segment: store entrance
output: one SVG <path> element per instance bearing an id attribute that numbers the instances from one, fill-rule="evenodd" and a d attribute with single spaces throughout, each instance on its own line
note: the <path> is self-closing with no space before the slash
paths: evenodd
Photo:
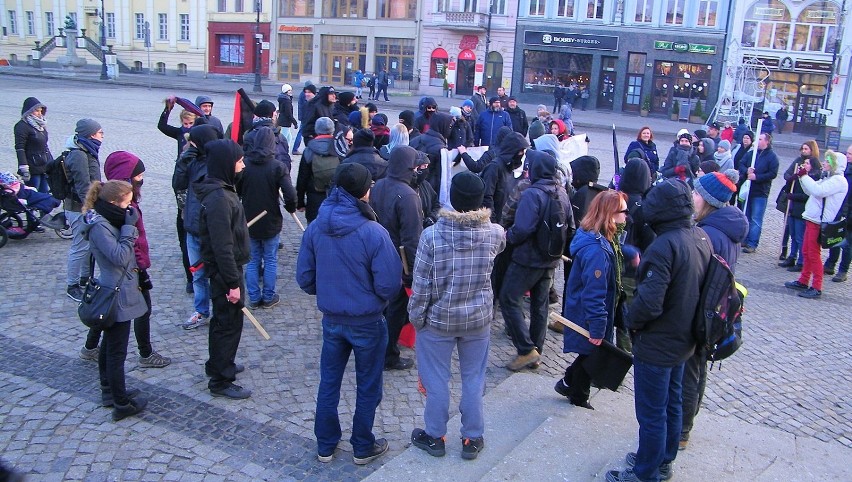
<path id="1" fill-rule="evenodd" d="M 475 60 L 458 60 L 458 66 L 457 77 L 456 94 L 461 95 L 471 96 L 473 93 L 475 73 Z"/>
<path id="2" fill-rule="evenodd" d="M 820 96 L 800 95 L 797 100 L 797 104 L 795 112 L 795 121 L 794 132 L 810 135 L 818 135 L 822 122 L 822 117 L 817 110 L 822 108 L 824 98 Z"/>

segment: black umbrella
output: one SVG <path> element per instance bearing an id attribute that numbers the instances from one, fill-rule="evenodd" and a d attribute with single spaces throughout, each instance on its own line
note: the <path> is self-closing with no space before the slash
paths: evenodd
<path id="1" fill-rule="evenodd" d="M 597 346 L 583 363 L 583 367 L 589 374 L 594 385 L 616 391 L 620 386 L 633 363 L 632 355 L 620 349 L 607 340 L 603 340 L 601 345 Z M 570 328 L 583 336 L 590 337 L 589 331 L 556 313 L 550 312 L 550 318 Z"/>

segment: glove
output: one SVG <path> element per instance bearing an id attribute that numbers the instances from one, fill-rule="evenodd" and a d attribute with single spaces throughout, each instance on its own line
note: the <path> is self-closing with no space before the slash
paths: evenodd
<path id="1" fill-rule="evenodd" d="M 135 226 L 139 220 L 140 216 L 138 210 L 132 207 L 128 207 L 125 214 L 124 224 L 127 225 Z"/>
<path id="2" fill-rule="evenodd" d="M 808 168 L 807 168 L 804 166 L 800 167 L 799 166 L 798 172 L 797 170 L 796 174 L 798 177 L 802 177 L 808 174 Z"/>
<path id="3" fill-rule="evenodd" d="M 27 165 L 22 165 L 20 166 L 19 167 L 18 174 L 20 175 L 24 182 L 28 182 L 31 180 L 31 176 L 29 170 L 29 166 Z"/>
<path id="4" fill-rule="evenodd" d="M 296 204 L 292 202 L 285 202 L 284 207 L 287 212 L 292 214 L 296 212 Z"/>
<path id="5" fill-rule="evenodd" d="M 674 171 L 676 175 L 682 178 L 686 178 L 686 167 L 683 165 L 679 165 L 675 167 Z"/>
<path id="6" fill-rule="evenodd" d="M 153 285 L 150 276 L 147 272 L 147 270 L 139 270 L 138 282 L 139 288 L 143 290 L 150 291 L 153 287 Z"/>

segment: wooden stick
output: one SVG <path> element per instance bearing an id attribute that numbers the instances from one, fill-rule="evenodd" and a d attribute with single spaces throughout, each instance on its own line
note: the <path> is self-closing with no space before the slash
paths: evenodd
<path id="1" fill-rule="evenodd" d="M 295 213 L 290 213 L 292 217 L 297 224 L 303 233 L 305 230 L 305 228 Z"/>
<path id="2" fill-rule="evenodd" d="M 549 316 L 551 320 L 556 321 L 568 327 L 578 333 L 586 337 L 586 338 L 590 338 L 590 332 L 571 321 L 565 318 L 554 312 L 551 312 Z"/>
<path id="3" fill-rule="evenodd" d="M 247 223 L 247 227 L 250 227 L 258 221 L 267 214 L 268 214 L 266 210 L 264 210 Z"/>
<path id="4" fill-rule="evenodd" d="M 571 263 L 572 261 L 572 259 L 567 256 L 563 255 L 562 254 L 561 259 L 565 262 Z"/>
<path id="5" fill-rule="evenodd" d="M 409 270 L 407 264 L 407 258 L 403 246 L 398 246 L 398 250 L 400 254 L 402 262 L 402 266 L 404 274 L 407 276 L 409 275 Z"/>
<path id="6" fill-rule="evenodd" d="M 270 340 L 270 336 L 260 323 L 245 306 L 242 309 L 243 314 L 248 318 L 255 327 L 266 340 Z"/>

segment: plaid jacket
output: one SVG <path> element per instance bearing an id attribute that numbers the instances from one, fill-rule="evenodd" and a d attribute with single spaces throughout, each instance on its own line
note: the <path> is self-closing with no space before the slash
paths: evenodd
<path id="1" fill-rule="evenodd" d="M 463 213 L 441 210 L 437 224 L 424 229 L 420 239 L 413 271 L 412 293 L 408 306 L 411 323 L 418 331 L 428 325 L 435 330 L 451 336 L 456 336 L 486 326 L 492 320 L 493 304 L 493 292 L 490 278 L 495 256 L 505 248 L 506 242 L 503 228 L 490 222 L 490 212 L 487 208 Z"/>

